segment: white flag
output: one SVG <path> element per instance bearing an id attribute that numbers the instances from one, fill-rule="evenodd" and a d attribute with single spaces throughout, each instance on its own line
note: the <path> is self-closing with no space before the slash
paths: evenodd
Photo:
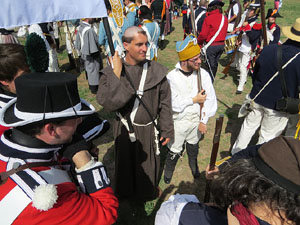
<path id="1" fill-rule="evenodd" d="M 105 8 L 104 0 L 1 0 L 0 28 L 6 28 L 45 22 L 61 21 L 66 20 L 85 18 L 95 18 L 106 17 L 107 15 L 106 6 Z"/>

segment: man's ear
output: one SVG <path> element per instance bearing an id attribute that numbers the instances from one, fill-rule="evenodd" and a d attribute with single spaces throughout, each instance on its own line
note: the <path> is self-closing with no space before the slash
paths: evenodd
<path id="1" fill-rule="evenodd" d="M 123 42 L 123 45 L 126 51 L 128 50 L 128 47 L 129 43 L 125 42 Z"/>
<path id="2" fill-rule="evenodd" d="M 10 86 L 8 85 L 12 82 L 4 81 L 0 81 L 0 83 L 4 86 Z"/>
<path id="3" fill-rule="evenodd" d="M 44 127 L 43 129 L 44 131 L 45 132 L 51 136 L 55 136 L 57 135 L 56 132 L 56 127 L 55 125 L 51 123 L 47 123 Z"/>

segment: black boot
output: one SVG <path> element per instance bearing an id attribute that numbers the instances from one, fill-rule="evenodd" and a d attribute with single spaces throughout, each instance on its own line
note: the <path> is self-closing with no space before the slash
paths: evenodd
<path id="1" fill-rule="evenodd" d="M 59 38 L 55 38 L 56 48 L 57 52 L 60 52 L 59 46 L 60 48 L 60 43 Z"/>
<path id="2" fill-rule="evenodd" d="M 69 65 L 65 70 L 65 71 L 69 71 L 75 69 L 76 67 L 74 58 L 73 58 L 72 54 L 68 54 L 69 61 Z"/>
<path id="3" fill-rule="evenodd" d="M 166 158 L 165 164 L 164 177 L 164 182 L 167 184 L 169 184 L 171 181 L 175 167 L 180 156 L 179 155 L 179 154 L 174 153 L 170 151 L 168 151 Z"/>
<path id="4" fill-rule="evenodd" d="M 98 85 L 89 85 L 89 88 L 92 94 L 97 94 L 98 89 Z"/>
<path id="5" fill-rule="evenodd" d="M 190 167 L 194 178 L 196 179 L 200 177 L 200 174 L 197 161 L 198 151 L 199 153 L 199 148 L 198 143 L 193 145 L 188 143 L 186 143 L 186 148 L 188 156 L 189 165 Z"/>

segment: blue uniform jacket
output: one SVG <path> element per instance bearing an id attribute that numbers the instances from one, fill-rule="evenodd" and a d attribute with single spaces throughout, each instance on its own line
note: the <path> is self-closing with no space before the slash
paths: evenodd
<path id="1" fill-rule="evenodd" d="M 252 79 L 253 85 L 252 89 L 250 93 L 250 98 L 254 98 L 256 95 L 269 80 L 278 70 L 277 61 L 277 49 L 278 45 L 267 45 L 263 50 L 260 56 L 256 62 Z M 276 76 L 269 84 L 261 93 L 255 100 L 255 102 L 267 108 L 271 109 L 275 109 L 276 103 L 277 100 L 283 97 L 281 87 L 279 76 Z M 300 54 L 283 70 L 287 88 L 289 97 L 298 98 L 299 89 L 300 81 Z M 297 53 L 300 52 L 300 43 L 289 39 L 282 45 L 282 54 L 283 52 L 282 61 L 283 65 Z"/>

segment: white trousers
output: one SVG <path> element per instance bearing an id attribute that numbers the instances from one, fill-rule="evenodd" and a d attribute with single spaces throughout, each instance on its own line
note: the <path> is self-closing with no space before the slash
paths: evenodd
<path id="1" fill-rule="evenodd" d="M 228 26 L 227 32 L 231 33 L 232 31 L 233 33 L 234 23 L 229 23 Z"/>
<path id="2" fill-rule="evenodd" d="M 185 141 L 193 145 L 198 143 L 201 137 L 201 134 L 198 129 L 199 123 L 200 123 L 199 118 L 193 120 L 185 119 L 178 121 L 179 120 L 174 120 L 174 139 L 173 139 L 168 143 L 168 147 L 172 152 L 176 153 L 180 153 L 183 149 L 183 145 Z"/>
<path id="3" fill-rule="evenodd" d="M 51 72 L 60 72 L 59 66 L 58 63 L 58 59 L 56 49 L 51 49 L 48 51 L 49 57 L 49 64 L 48 71 Z"/>
<path id="4" fill-rule="evenodd" d="M 72 50 L 71 41 L 70 41 L 68 33 L 66 33 L 66 49 L 68 54 L 72 54 Z M 73 46 L 75 46 L 75 41 L 76 37 L 74 35 L 73 40 Z M 72 36 L 72 33 L 71 34 Z"/>
<path id="5" fill-rule="evenodd" d="M 244 85 L 245 84 L 247 80 L 247 76 L 248 72 L 247 67 L 249 63 L 250 59 L 250 51 L 249 53 L 239 52 L 238 50 L 238 67 L 240 72 L 240 76 L 239 83 L 237 90 L 239 91 L 243 91 Z"/>
<path id="6" fill-rule="evenodd" d="M 255 132 L 260 126 L 259 138 L 257 144 L 261 144 L 275 138 L 280 135 L 285 128 L 287 124 L 288 120 L 288 113 L 280 112 L 275 110 L 269 109 L 254 102 L 253 110 L 246 116 L 243 123 L 239 134 L 233 146 L 231 154 L 234 154 L 246 148 Z"/>

